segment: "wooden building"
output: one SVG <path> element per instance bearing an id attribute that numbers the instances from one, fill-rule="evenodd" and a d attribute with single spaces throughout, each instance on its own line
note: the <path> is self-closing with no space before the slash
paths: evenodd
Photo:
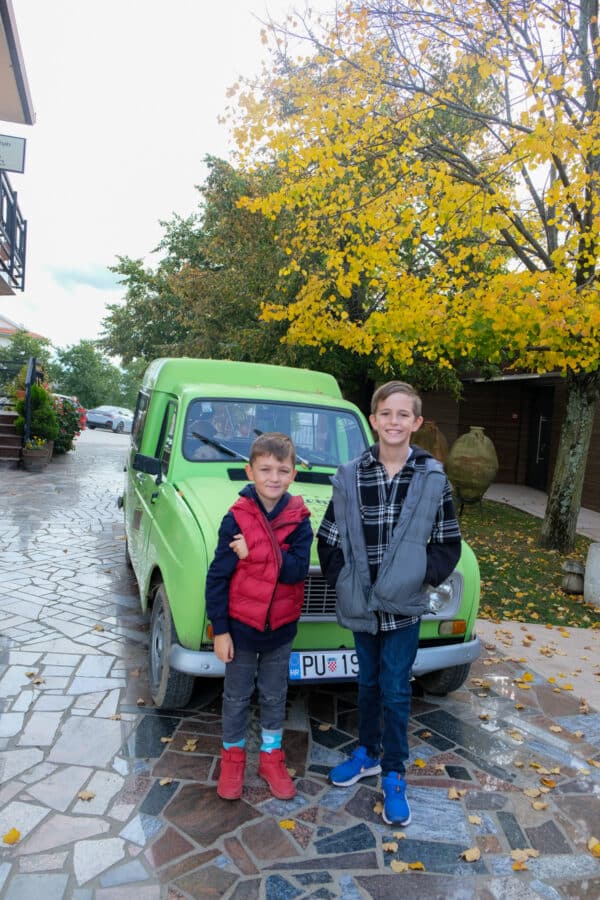
<path id="1" fill-rule="evenodd" d="M 444 434 L 450 445 L 472 425 L 482 426 L 495 445 L 499 463 L 499 470 L 495 480 L 499 483 L 521 484 L 547 492 L 550 486 L 556 458 L 561 425 L 566 407 L 566 381 L 558 376 L 523 376 L 517 375 L 488 380 L 475 380 L 463 383 L 463 397 L 457 403 L 446 392 L 428 392 L 423 394 L 425 421 L 434 421 Z M 581 505 L 585 508 L 600 512 L 600 415 L 596 413 L 583 486 Z"/>

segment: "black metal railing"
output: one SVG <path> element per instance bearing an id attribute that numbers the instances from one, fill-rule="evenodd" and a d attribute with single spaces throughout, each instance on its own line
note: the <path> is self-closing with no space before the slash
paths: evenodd
<path id="1" fill-rule="evenodd" d="M 10 286 L 20 290 L 24 290 L 27 223 L 23 218 L 17 203 L 17 194 L 12 188 L 4 170 L 0 170 L 0 272 L 7 276 Z"/>

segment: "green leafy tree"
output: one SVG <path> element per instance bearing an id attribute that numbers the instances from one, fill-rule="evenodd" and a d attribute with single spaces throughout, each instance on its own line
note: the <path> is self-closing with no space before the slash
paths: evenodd
<path id="1" fill-rule="evenodd" d="M 0 348 L 0 392 L 8 392 L 13 381 L 27 364 L 30 358 L 35 357 L 47 374 L 51 368 L 50 363 L 51 345 L 50 341 L 44 338 L 34 338 L 24 330 L 19 330 L 12 336 L 9 344 Z"/>
<path id="2" fill-rule="evenodd" d="M 53 368 L 53 388 L 55 392 L 71 396 L 76 396 L 85 408 L 90 408 L 104 404 L 118 405 L 122 402 L 121 371 L 106 358 L 93 341 L 83 340 L 77 344 L 58 350 Z"/>

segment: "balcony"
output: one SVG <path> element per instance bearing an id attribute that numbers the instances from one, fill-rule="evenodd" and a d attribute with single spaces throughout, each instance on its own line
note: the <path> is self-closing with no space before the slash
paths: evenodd
<path id="1" fill-rule="evenodd" d="M 24 290 L 27 223 L 23 218 L 17 203 L 17 194 L 12 188 L 4 171 L 0 169 L 0 295 L 14 294 L 14 290 Z"/>

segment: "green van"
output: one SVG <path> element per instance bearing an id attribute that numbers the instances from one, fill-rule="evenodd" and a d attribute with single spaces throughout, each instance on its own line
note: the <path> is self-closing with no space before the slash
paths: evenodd
<path id="1" fill-rule="evenodd" d="M 137 400 L 123 498 L 126 534 L 126 555 L 138 581 L 142 609 L 151 610 L 150 675 L 152 698 L 158 708 L 183 707 L 190 698 L 195 677 L 223 677 L 225 668 L 213 652 L 211 627 L 206 615 L 204 592 L 206 574 L 216 546 L 219 524 L 246 481 L 244 467 L 253 438 L 262 432 L 279 431 L 290 434 L 298 450 L 298 475 L 289 490 L 302 494 L 311 511 L 313 528 L 316 532 L 331 495 L 330 479 L 338 465 L 358 456 L 373 440 L 368 423 L 356 406 L 344 400 L 333 376 L 301 369 L 231 361 L 178 358 L 156 360 L 147 368 Z M 464 542 L 460 563 L 445 583 L 430 592 L 431 612 L 422 619 L 419 649 L 413 673 L 427 691 L 441 695 L 458 688 L 467 678 L 470 664 L 481 652 L 474 628 L 479 602 L 479 569 L 472 550 Z M 352 633 L 336 624 L 335 596 L 320 572 L 315 541 L 300 624 L 290 662 L 290 682 L 354 679 L 357 669 Z"/>

